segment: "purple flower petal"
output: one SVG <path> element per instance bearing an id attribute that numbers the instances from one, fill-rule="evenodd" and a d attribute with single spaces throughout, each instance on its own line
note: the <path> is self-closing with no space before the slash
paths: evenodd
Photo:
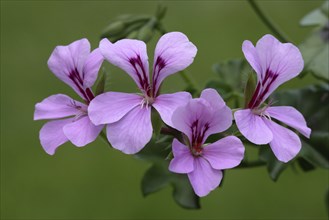
<path id="1" fill-rule="evenodd" d="M 206 196 L 220 184 L 222 177 L 222 171 L 213 169 L 207 161 L 201 157 L 199 157 L 194 159 L 194 171 L 190 173 L 188 173 L 188 177 L 190 181 L 195 193 L 200 197 Z"/>
<path id="2" fill-rule="evenodd" d="M 97 78 L 99 70 L 103 62 L 104 58 L 102 54 L 101 53 L 99 48 L 97 48 L 90 53 L 86 60 L 84 64 L 83 70 L 83 74 L 84 86 L 87 87 L 92 87 L 94 84 Z"/>
<path id="3" fill-rule="evenodd" d="M 149 77 L 149 69 L 148 58 L 146 48 L 146 44 L 142 41 L 137 40 L 127 39 L 120 40 L 115 43 L 111 43 L 108 39 L 103 39 L 100 43 L 99 47 L 102 53 L 106 60 L 107 60 L 112 64 L 122 69 L 130 75 L 142 91 L 148 92 L 150 88 Z"/>
<path id="4" fill-rule="evenodd" d="M 273 134 L 273 139 L 270 143 L 270 146 L 273 152 L 277 158 L 279 160 L 286 163 L 292 159 L 297 155 L 301 148 L 301 142 L 299 138 L 295 133 L 288 129 L 272 121 L 266 120 L 266 123 L 271 130 Z"/>
<path id="5" fill-rule="evenodd" d="M 172 148 L 174 157 L 171 161 L 169 166 L 169 170 L 172 172 L 179 173 L 189 173 L 193 171 L 194 167 L 194 158 L 190 151 L 190 149 L 186 146 L 181 143 L 176 139 L 174 139 L 172 144 Z"/>
<path id="6" fill-rule="evenodd" d="M 297 76 L 303 69 L 304 63 L 301 53 L 297 47 L 290 43 L 283 43 L 279 42 L 276 38 L 268 34 L 261 38 L 257 43 L 255 48 L 249 41 L 245 41 L 243 45 L 243 51 L 247 60 L 255 70 L 257 72 L 258 80 L 257 88 L 253 98 L 253 102 L 248 107 L 256 107 L 263 103 L 272 92 L 279 86 L 283 83 Z"/>
<path id="7" fill-rule="evenodd" d="M 73 115 L 78 115 L 82 108 L 83 109 L 87 109 L 86 105 L 74 100 L 71 98 L 65 95 L 61 94 L 56 94 L 58 95 L 52 95 L 45 99 L 41 102 L 36 104 L 35 109 L 34 116 L 34 120 L 47 119 L 54 119 L 61 118 Z"/>
<path id="8" fill-rule="evenodd" d="M 272 117 L 280 121 L 297 130 L 303 135 L 308 138 L 309 138 L 311 133 L 311 129 L 307 126 L 306 122 L 303 116 L 299 111 L 292 107 L 288 106 L 276 106 L 274 107 L 270 107 L 266 110 L 269 114 Z"/>
<path id="9" fill-rule="evenodd" d="M 79 147 L 85 146 L 86 145 L 95 140 L 101 131 L 103 127 L 103 125 L 96 126 L 92 123 L 87 115 L 86 115 L 71 123 L 65 125 L 63 128 L 64 133 L 67 138 L 75 145 Z"/>
<path id="10" fill-rule="evenodd" d="M 242 48 L 244 55 L 247 60 L 252 67 L 255 71 L 257 75 L 258 80 L 259 80 L 263 77 L 260 76 L 263 74 L 263 70 L 261 64 L 261 62 L 256 49 L 252 43 L 250 41 L 246 40 L 243 43 Z"/>
<path id="11" fill-rule="evenodd" d="M 93 99 L 89 105 L 88 110 L 88 115 L 91 120 L 95 125 L 112 123 L 118 121 L 129 112 L 138 105 L 140 105 L 143 99 L 141 96 L 133 94 L 122 93 L 118 92 L 108 92 L 97 96 Z"/>
<path id="12" fill-rule="evenodd" d="M 236 123 L 237 126 L 240 132 L 251 142 L 259 145 L 264 144 L 268 144 L 273 138 L 272 132 L 271 131 L 265 123 L 265 121 L 268 119 L 264 119 L 261 117 L 252 113 L 252 110 L 248 109 L 243 109 L 245 110 L 240 110 L 236 111 L 234 115 Z"/>
<path id="13" fill-rule="evenodd" d="M 69 76 L 74 72 L 78 78 L 82 81 L 83 77 L 82 72 L 84 64 L 90 52 L 90 42 L 86 39 L 81 39 L 70 44 L 66 46 L 57 46 L 52 53 L 48 61 L 48 66 L 51 71 L 61 80 L 67 84 L 71 87 L 83 98 L 85 98 L 81 92 L 77 85 Z"/>
<path id="14" fill-rule="evenodd" d="M 220 170 L 232 168 L 240 164 L 244 156 L 244 153 L 245 149 L 241 141 L 237 137 L 233 136 L 228 136 L 226 137 L 221 139 L 213 143 L 208 145 L 203 148 L 203 156 L 210 164 L 214 169 Z"/>
<path id="15" fill-rule="evenodd" d="M 117 149 L 127 154 L 134 154 L 140 151 L 150 140 L 152 136 L 153 131 L 151 121 L 151 107 L 145 107 L 141 108 L 140 106 L 137 106 L 133 109 L 122 118 L 118 121 L 107 125 L 107 137 L 112 146 Z"/>
<path id="16" fill-rule="evenodd" d="M 51 155 L 53 155 L 58 147 L 68 141 L 67 137 L 64 135 L 63 128 L 66 124 L 70 123 L 74 119 L 70 118 L 68 119 L 56 120 L 48 122 L 44 124 L 40 131 L 39 136 L 40 141 L 42 146 L 46 152 L 47 153 Z"/>
<path id="17" fill-rule="evenodd" d="M 155 51 L 153 70 L 153 86 L 155 91 L 154 94 L 156 94 L 163 79 L 172 74 L 180 71 L 188 67 L 192 63 L 197 52 L 197 49 L 194 44 L 190 42 L 186 35 L 182 33 L 178 32 L 172 32 L 164 35 L 160 38 L 157 44 Z"/>
<path id="18" fill-rule="evenodd" d="M 206 126 L 208 127 L 209 123 L 213 120 L 213 113 L 209 104 L 205 100 L 198 98 L 200 99 L 193 99 L 189 101 L 187 105 L 178 107 L 174 112 L 172 117 L 173 127 L 187 135 L 191 143 L 194 135 L 196 136 L 202 133 Z M 205 136 L 202 138 L 203 142 L 206 138 Z"/>
<path id="19" fill-rule="evenodd" d="M 159 95 L 161 96 L 156 97 L 155 101 L 152 105 L 159 113 L 161 117 L 162 120 L 168 125 L 172 127 L 172 120 L 171 122 L 173 112 L 177 109 L 177 107 L 184 105 L 186 105 L 188 101 L 192 98 L 190 93 L 186 92 L 176 92 L 178 93 Z"/>
<path id="20" fill-rule="evenodd" d="M 173 127 L 182 132 L 188 136 L 191 143 L 198 141 L 193 144 L 200 144 L 204 143 L 208 136 L 212 134 L 221 132 L 229 128 L 232 123 L 232 115 L 231 111 L 227 106 L 217 109 L 215 104 L 214 109 L 212 106 L 207 100 L 202 98 L 190 100 L 187 105 L 178 107 L 173 114 L 172 119 Z M 221 101 L 216 98 L 219 98 L 215 96 L 213 101 Z"/>
<path id="21" fill-rule="evenodd" d="M 199 97 L 205 100 L 210 104 L 213 109 L 219 110 L 223 108 L 226 104 L 224 100 L 222 98 L 218 93 L 216 90 L 209 88 L 208 89 L 204 89 Z"/>

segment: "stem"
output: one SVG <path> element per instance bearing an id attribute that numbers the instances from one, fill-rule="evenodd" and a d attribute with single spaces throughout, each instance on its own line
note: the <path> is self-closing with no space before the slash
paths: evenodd
<path id="1" fill-rule="evenodd" d="M 189 87 L 194 90 L 195 90 L 197 94 L 200 94 L 200 90 L 198 86 L 192 78 L 187 74 L 185 74 L 187 73 L 183 70 L 179 72 L 180 75 L 185 82 L 188 86 Z"/>
<path id="2" fill-rule="evenodd" d="M 276 35 L 279 40 L 283 42 L 291 42 L 287 36 L 273 23 L 270 19 L 262 10 L 255 1 L 256 0 L 247 0 L 250 5 L 258 16 L 268 28 L 272 31 L 274 35 Z"/>
<path id="3" fill-rule="evenodd" d="M 251 168 L 258 167 L 266 165 L 266 162 L 258 160 L 254 161 L 242 161 L 242 163 L 238 166 L 235 168 Z"/>

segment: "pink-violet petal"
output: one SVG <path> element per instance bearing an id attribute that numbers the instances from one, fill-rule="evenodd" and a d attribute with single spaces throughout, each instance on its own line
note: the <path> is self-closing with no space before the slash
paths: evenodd
<path id="1" fill-rule="evenodd" d="M 192 98 L 191 94 L 187 92 L 176 92 L 178 93 L 168 94 L 164 94 L 157 97 L 156 97 L 155 101 L 152 105 L 159 113 L 161 117 L 162 120 L 168 125 L 172 127 L 173 126 L 172 121 L 172 115 L 173 113 L 179 106 L 186 105 L 188 101 Z"/>
<path id="2" fill-rule="evenodd" d="M 265 123 L 264 121 L 268 119 L 264 119 L 260 116 L 253 113 L 252 110 L 248 109 L 243 109 L 245 110 L 240 110 L 236 111 L 234 115 L 236 124 L 239 130 L 242 134 L 245 137 L 251 142 L 255 144 L 261 145 L 264 144 L 268 144 L 273 138 L 272 132 Z"/>
<path id="3" fill-rule="evenodd" d="M 213 143 L 208 145 L 203 148 L 203 157 L 209 162 L 212 167 L 213 168 L 218 170 L 229 169 L 238 166 L 241 162 L 244 156 L 244 153 L 245 149 L 240 139 L 234 136 L 228 136 L 226 137 L 221 139 Z"/>
<path id="4" fill-rule="evenodd" d="M 141 105 L 143 98 L 139 95 L 117 92 L 108 92 L 99 95 L 93 99 L 89 105 L 88 109 L 88 113 L 91 120 L 95 125 L 113 123 L 118 121 L 130 111 L 138 105 Z"/>
<path id="5" fill-rule="evenodd" d="M 265 110 L 269 113 L 270 117 L 274 118 L 284 123 L 300 132 L 303 135 L 308 138 L 309 138 L 311 133 L 311 129 L 307 126 L 306 122 L 303 116 L 299 111 L 292 107 L 288 106 L 272 106 L 274 107 L 270 107 Z"/>
<path id="6" fill-rule="evenodd" d="M 65 135 L 75 146 L 80 147 L 84 146 L 94 141 L 97 137 L 101 131 L 104 125 L 100 125 L 96 126 L 92 123 L 87 115 L 85 115 L 75 121 L 71 123 L 66 124 L 63 128 L 63 130 Z"/>
<path id="7" fill-rule="evenodd" d="M 107 138 L 114 148 L 119 150 L 127 154 L 134 154 L 140 151 L 151 139 L 153 130 L 151 122 L 151 107 L 143 107 L 137 106 L 133 109 L 118 121 L 107 125 Z"/>
<path id="8" fill-rule="evenodd" d="M 222 177 L 222 173 L 220 170 L 216 170 L 211 167 L 208 161 L 207 161 L 201 157 L 199 157 L 194 160 L 194 171 L 188 173 L 188 177 L 190 181 L 195 193 L 200 197 L 206 196 L 220 184 Z"/>
<path id="9" fill-rule="evenodd" d="M 285 163 L 289 161 L 295 157 L 299 152 L 301 148 L 301 143 L 300 139 L 295 133 L 288 129 L 272 121 L 266 120 L 266 123 L 271 130 L 273 134 L 273 140 L 269 143 L 272 150 L 277 159 Z"/>
<path id="10" fill-rule="evenodd" d="M 194 167 L 194 158 L 189 148 L 181 143 L 176 139 L 174 139 L 172 144 L 172 148 L 174 157 L 171 161 L 169 166 L 169 170 L 172 172 L 179 173 L 189 173 L 193 171 Z"/>
<path id="11" fill-rule="evenodd" d="M 123 70 L 129 75 L 131 76 L 138 86 L 142 91 L 146 92 L 150 89 L 149 86 L 149 69 L 148 58 L 147 54 L 146 45 L 143 41 L 130 39 L 126 39 L 120 40 L 115 43 L 111 43 L 108 39 L 103 39 L 100 43 L 99 47 L 103 55 L 107 61 Z"/>
<path id="12" fill-rule="evenodd" d="M 78 114 L 82 110 L 86 110 L 87 106 L 84 104 L 74 100 L 68 96 L 63 94 L 58 94 L 50 96 L 35 105 L 34 120 L 47 119 L 56 119 L 74 115 Z"/>
<path id="13" fill-rule="evenodd" d="M 58 147 L 68 141 L 68 139 L 65 135 L 63 131 L 63 127 L 67 124 L 72 122 L 73 118 L 68 118 L 70 119 L 64 119 L 51 121 L 44 124 L 40 131 L 39 136 L 41 144 L 44 150 L 50 155 L 54 155 L 55 152 Z"/>
<path id="14" fill-rule="evenodd" d="M 153 79 L 154 94 L 156 94 L 162 81 L 168 76 L 175 73 L 180 71 L 188 67 L 192 63 L 197 52 L 197 48 L 194 44 L 190 42 L 186 35 L 182 33 L 178 32 L 171 32 L 162 36 L 159 40 L 156 46 L 154 58 L 153 73 L 152 77 Z"/>

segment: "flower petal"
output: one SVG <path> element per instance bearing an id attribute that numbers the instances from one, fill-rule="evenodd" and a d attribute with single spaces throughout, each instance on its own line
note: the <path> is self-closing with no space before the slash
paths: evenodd
<path id="1" fill-rule="evenodd" d="M 187 135 L 190 141 L 191 142 L 196 141 L 197 137 L 199 144 L 204 143 L 208 136 L 212 134 L 221 132 L 229 128 L 232 123 L 232 114 L 230 109 L 226 105 L 219 109 L 212 108 L 211 104 L 207 102 L 207 100 L 201 98 L 197 98 L 189 101 L 187 105 L 178 107 L 174 112 L 172 117 L 172 121 L 173 127 Z"/>
<path id="2" fill-rule="evenodd" d="M 156 94 L 163 79 L 172 74 L 180 71 L 188 67 L 192 63 L 197 52 L 197 48 L 194 44 L 190 42 L 186 35 L 182 33 L 178 32 L 171 32 L 162 36 L 159 40 L 156 47 L 155 52 L 153 70 L 153 86 L 155 91 L 154 94 Z"/>
<path id="3" fill-rule="evenodd" d="M 267 84 L 271 84 L 267 90 L 265 85 L 264 90 L 266 90 L 266 93 L 262 98 L 260 102 L 261 103 L 279 86 L 283 83 L 297 76 L 302 70 L 304 66 L 304 62 L 301 53 L 297 47 L 290 43 L 283 43 L 279 42 L 276 38 L 271 35 L 267 34 L 258 41 L 256 45 L 256 49 L 261 63 L 260 64 L 262 67 L 262 82 L 266 81 L 265 79 L 267 78 Z M 275 74 L 278 76 L 274 78 Z M 273 79 L 272 83 L 269 82 Z M 269 77 L 266 76 L 268 73 Z"/>
<path id="4" fill-rule="evenodd" d="M 236 123 L 237 126 L 240 132 L 251 142 L 260 145 L 269 143 L 273 138 L 272 132 L 271 131 L 265 123 L 265 120 L 259 116 L 252 113 L 253 112 L 249 109 L 243 109 L 245 110 L 240 110 L 236 111 L 234 115 Z"/>
<path id="5" fill-rule="evenodd" d="M 75 121 L 64 126 L 63 129 L 65 136 L 75 145 L 79 147 L 85 146 L 86 145 L 95 140 L 101 131 L 103 127 L 103 125 L 96 126 L 92 123 L 87 115 L 86 115 Z"/>
<path id="6" fill-rule="evenodd" d="M 80 111 L 80 109 L 85 109 L 88 107 L 84 104 L 74 100 L 68 96 L 67 96 L 63 94 L 57 94 L 48 97 L 41 102 L 36 104 L 35 109 L 34 116 L 34 120 L 47 119 L 54 119 L 61 118 L 73 115 L 77 115 Z"/>
<path id="7" fill-rule="evenodd" d="M 172 119 L 173 127 L 187 135 L 191 143 L 192 139 L 192 133 L 193 131 L 192 126 L 195 121 L 198 121 L 198 129 L 201 131 L 205 125 L 207 123 L 212 120 L 212 116 L 213 116 L 208 103 L 204 100 L 199 98 L 200 99 L 193 99 L 188 102 L 185 106 L 181 106 L 176 109 L 173 114 Z"/>
<path id="8" fill-rule="evenodd" d="M 206 134 L 207 136 L 211 134 L 218 133 L 227 130 L 232 124 L 232 120 L 233 118 L 231 108 L 227 107 L 224 101 L 215 89 L 206 89 L 202 91 L 200 98 L 206 100 L 214 111 L 214 116 L 211 121 L 210 124 L 209 128 Z"/>
<path id="9" fill-rule="evenodd" d="M 117 149 L 127 154 L 134 154 L 140 151 L 150 140 L 152 136 L 152 130 L 153 132 L 151 121 L 151 107 L 145 107 L 141 108 L 140 106 L 137 106 L 133 109 L 122 118 L 118 121 L 107 125 L 107 137 L 112 146 Z"/>
<path id="10" fill-rule="evenodd" d="M 252 43 L 248 40 L 243 41 L 242 50 L 243 52 L 245 57 L 249 63 L 255 71 L 257 75 L 258 80 L 260 80 L 262 78 L 261 76 L 263 73 L 261 62 L 256 49 Z"/>
<path id="11" fill-rule="evenodd" d="M 136 106 L 141 104 L 143 98 L 139 95 L 131 94 L 116 92 L 108 92 L 97 96 L 93 99 L 89 105 L 88 110 L 88 115 L 91 120 L 95 125 L 112 123 L 118 121 Z"/>
<path id="12" fill-rule="evenodd" d="M 48 66 L 51 71 L 61 80 L 67 84 L 75 90 L 79 95 L 83 96 L 73 80 L 69 77 L 72 71 L 76 71 L 80 78 L 83 79 L 82 72 L 84 64 L 90 52 L 90 42 L 86 39 L 82 39 L 74 42 L 66 46 L 57 46 L 52 53 L 48 61 Z"/>
<path id="13" fill-rule="evenodd" d="M 225 102 L 215 89 L 207 88 L 209 89 L 204 89 L 199 97 L 205 100 L 210 104 L 213 109 L 219 110 L 225 106 L 226 104 Z"/>
<path id="14" fill-rule="evenodd" d="M 44 149 L 48 154 L 53 155 L 58 147 L 68 141 L 67 137 L 64 135 L 63 128 L 66 124 L 70 123 L 74 119 L 70 118 L 68 119 L 56 120 L 48 122 L 41 128 L 39 135 L 40 140 L 41 144 Z"/>
<path id="15" fill-rule="evenodd" d="M 216 170 L 212 168 L 208 162 L 204 159 L 200 157 L 194 159 L 194 171 L 190 173 L 188 173 L 188 177 L 190 181 L 195 193 L 200 197 L 206 196 L 220 184 L 222 177 L 222 173 L 220 170 Z"/>
<path id="16" fill-rule="evenodd" d="M 179 106 L 186 105 L 188 101 L 192 98 L 191 94 L 187 92 L 176 92 L 178 93 L 159 95 L 161 96 L 156 97 L 155 101 L 152 105 L 159 113 L 161 117 L 162 120 L 168 125 L 172 127 L 172 115 L 173 113 Z"/>
<path id="17" fill-rule="evenodd" d="M 214 169 L 220 170 L 232 168 L 240 164 L 244 156 L 244 153 L 245 149 L 240 139 L 234 136 L 228 136 L 204 147 L 203 150 L 203 155 L 206 160 L 207 158 L 207 160 Z"/>
<path id="18" fill-rule="evenodd" d="M 266 120 L 266 122 L 265 122 L 271 130 L 273 134 L 273 139 L 270 143 L 270 146 L 273 152 L 277 158 L 279 160 L 286 163 L 292 159 L 297 155 L 301 148 L 301 142 L 299 138 L 295 133 L 288 129 L 272 121 Z"/>
<path id="19" fill-rule="evenodd" d="M 107 61 L 116 66 L 120 68 L 129 74 L 133 79 L 142 91 L 148 92 L 149 88 L 149 69 L 148 58 L 146 48 L 146 44 L 142 41 L 138 40 L 126 39 L 120 40 L 115 43 L 111 43 L 108 39 L 103 39 L 100 43 L 99 47 L 103 55 Z"/>
<path id="20" fill-rule="evenodd" d="M 98 75 L 99 70 L 103 62 L 104 58 L 102 54 L 101 53 L 99 48 L 97 48 L 90 53 L 85 62 L 83 68 L 83 74 L 84 86 L 87 87 L 92 87 L 96 80 Z"/>
<path id="21" fill-rule="evenodd" d="M 288 106 L 276 106 L 274 107 L 270 107 L 266 110 L 269 114 L 272 117 L 280 121 L 297 130 L 303 135 L 308 138 L 310 138 L 311 130 L 307 125 L 305 120 L 303 116 L 299 111 L 292 107 Z"/>
<path id="22" fill-rule="evenodd" d="M 179 173 L 189 173 L 193 171 L 194 167 L 194 158 L 189 149 L 189 148 L 181 143 L 176 139 L 174 139 L 172 144 L 172 148 L 174 157 L 171 161 L 169 166 L 169 170 L 172 172 Z"/>

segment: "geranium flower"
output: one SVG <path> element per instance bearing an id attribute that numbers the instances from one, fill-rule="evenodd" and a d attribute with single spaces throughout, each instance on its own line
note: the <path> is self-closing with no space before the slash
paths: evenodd
<path id="1" fill-rule="evenodd" d="M 201 197 L 206 195 L 217 187 L 220 183 L 223 175 L 221 170 L 232 168 L 240 164 L 244 156 L 244 147 L 241 141 L 236 136 L 228 136 L 208 145 L 203 145 L 209 135 L 225 131 L 232 125 L 232 111 L 226 106 L 224 101 L 214 89 L 207 89 L 202 92 L 200 98 L 190 100 L 185 106 L 178 107 L 173 114 L 172 119 L 173 123 L 173 127 L 185 134 L 189 142 L 184 144 L 174 139 L 172 145 L 174 158 L 170 161 L 169 171 L 182 174 L 187 174 L 193 188 L 196 194 Z"/>
<path id="2" fill-rule="evenodd" d="M 211 191 L 215 189 L 220 183 L 223 175 L 221 170 L 232 168 L 240 164 L 244 154 L 244 148 L 242 143 L 236 136 L 228 136 L 208 145 L 204 144 L 209 135 L 225 131 L 232 125 L 232 112 L 230 108 L 226 106 L 224 101 L 214 89 L 205 89 L 201 94 L 200 98 L 190 100 L 186 105 L 177 108 L 172 117 L 173 127 L 185 134 L 189 142 L 184 144 L 175 139 L 172 144 L 174 158 L 170 161 L 169 170 L 176 173 L 187 174 L 195 193 L 199 196 L 206 196 Z"/>
<path id="3" fill-rule="evenodd" d="M 142 93 L 141 95 L 116 92 L 107 92 L 96 97 L 90 104 L 88 109 L 90 118 L 95 125 L 107 124 L 107 138 L 113 147 L 127 154 L 133 154 L 138 152 L 148 143 L 152 136 L 151 111 L 151 107 L 154 107 L 158 112 L 163 120 L 167 125 L 172 126 L 171 117 L 174 110 L 179 106 L 186 103 L 192 96 L 186 92 L 179 92 L 172 94 L 158 95 L 160 84 L 167 76 L 182 70 L 189 66 L 193 61 L 197 51 L 196 47 L 192 44 L 184 34 L 177 32 L 172 32 L 162 36 L 156 46 L 154 60 L 153 71 L 151 83 L 149 77 L 149 67 L 146 49 L 146 45 L 143 41 L 128 39 L 120 40 L 113 44 L 108 39 L 103 39 L 100 43 L 100 49 L 106 60 L 122 69 L 130 75 L 136 83 Z"/>
<path id="4" fill-rule="evenodd" d="M 302 71 L 304 64 L 302 56 L 297 47 L 290 43 L 280 43 L 277 39 L 270 35 L 266 35 L 257 42 L 256 47 L 249 41 L 244 41 L 242 48 L 244 55 L 257 74 L 257 85 L 253 95 L 246 109 L 236 111 L 234 115 L 237 126 L 241 133 L 251 142 L 257 144 L 269 144 L 277 159 L 283 162 L 287 162 L 297 155 L 301 148 L 301 142 L 298 136 L 290 130 L 276 123 L 273 119 L 280 121 L 289 126 L 295 129 L 308 138 L 310 137 L 311 129 L 307 127 L 306 122 L 302 114 L 292 107 L 288 106 L 277 106 L 263 105 L 264 102 L 273 91 L 281 84 L 297 76 Z"/>
<path id="5" fill-rule="evenodd" d="M 36 104 L 34 115 L 34 120 L 47 119 L 61 119 L 59 120 L 53 120 L 45 124 L 40 131 L 40 141 L 43 148 L 48 154 L 53 155 L 58 147 L 69 140 L 78 147 L 83 146 L 95 140 L 98 135 L 104 126 L 96 126 L 89 120 L 87 106 L 94 97 L 91 88 L 97 78 L 98 72 L 104 59 L 98 48 L 90 52 L 90 42 L 86 39 L 82 39 L 65 46 L 56 46 L 48 61 L 48 67 L 58 78 L 74 89 L 77 93 L 85 102 L 85 104 L 74 100 L 66 95 L 61 94 L 53 95 Z M 74 117 L 67 118 L 69 115 Z"/>

